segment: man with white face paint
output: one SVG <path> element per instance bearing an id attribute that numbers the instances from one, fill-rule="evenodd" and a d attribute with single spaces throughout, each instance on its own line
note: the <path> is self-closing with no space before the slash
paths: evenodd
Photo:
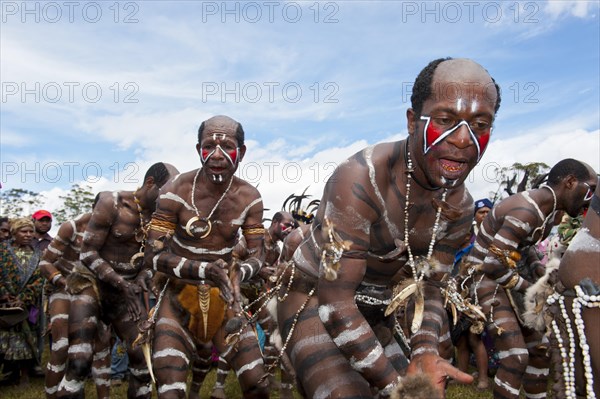
<path id="1" fill-rule="evenodd" d="M 412 107 L 407 110 L 408 139 L 367 147 L 338 166 L 326 185 L 317 214 L 310 231 L 293 255 L 294 267 L 288 270 L 281 286 L 289 288 L 278 308 L 279 327 L 302 389 L 308 398 L 388 397 L 403 384 L 403 373 L 424 376 L 424 380 L 416 384 L 420 397 L 443 397 L 446 380 L 452 377 L 460 382 L 471 382 L 472 378 L 451 366 L 452 347 L 442 293 L 456 253 L 469 230 L 473 219 L 473 200 L 462 183 L 484 153 L 500 101 L 499 89 L 486 70 L 475 62 L 463 59 L 437 59 L 422 70 L 413 85 Z M 409 365 L 394 338 L 397 306 L 405 306 L 405 331 L 412 351 Z M 433 384 L 433 391 L 424 391 L 427 380 Z"/>
<path id="2" fill-rule="evenodd" d="M 153 329 L 153 369 L 156 376 L 159 398 L 185 398 L 187 371 L 196 353 L 203 359 L 209 356 L 211 342 L 236 372 L 245 398 L 267 398 L 267 382 L 257 383 L 264 373 L 263 361 L 257 339 L 249 326 L 241 331 L 236 345 L 228 345 L 225 337 L 239 326 L 229 326 L 228 321 L 239 321 L 240 301 L 239 282 L 249 280 L 258 273 L 263 263 L 262 246 L 265 231 L 262 224 L 263 206 L 259 192 L 248 182 L 233 176 L 246 151 L 243 128 L 237 121 L 225 116 L 215 116 L 203 122 L 199 128 L 197 150 L 203 167 L 179 175 L 165 186 L 158 200 L 157 209 L 150 223 L 145 263 L 149 270 L 156 273 L 155 280 L 159 293 L 153 316 L 146 325 L 147 330 Z M 250 255 L 239 264 L 232 257 L 237 235 L 241 228 Z M 207 354 L 201 353 L 203 349 L 209 350 Z"/>

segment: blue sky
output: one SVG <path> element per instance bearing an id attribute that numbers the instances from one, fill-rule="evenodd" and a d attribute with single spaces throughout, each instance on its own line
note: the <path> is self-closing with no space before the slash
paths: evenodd
<path id="1" fill-rule="evenodd" d="M 260 187 L 267 208 L 278 210 L 286 196 L 310 186 L 310 194 L 319 198 L 327 176 L 338 163 L 368 144 L 405 138 L 411 84 L 420 70 L 431 60 L 445 56 L 473 58 L 487 68 L 504 92 L 490 147 L 466 183 L 476 199 L 497 188 L 492 171 L 494 167 L 536 161 L 552 164 L 566 157 L 582 159 L 600 171 L 600 26 L 598 1 L 449 1 L 223 2 L 170 1 L 90 2 L 1 2 L 0 77 L 2 84 L 0 119 L 0 179 L 4 188 L 25 188 L 46 194 L 48 209 L 58 206 L 57 197 L 86 177 L 95 190 L 135 189 L 148 166 L 157 161 L 171 162 L 183 172 L 200 165 L 194 148 L 199 122 L 215 114 L 226 114 L 242 122 L 249 150 L 238 174 Z"/>

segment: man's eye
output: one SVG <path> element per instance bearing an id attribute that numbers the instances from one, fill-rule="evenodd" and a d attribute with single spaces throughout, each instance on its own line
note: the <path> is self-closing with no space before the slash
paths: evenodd
<path id="1" fill-rule="evenodd" d="M 454 122 L 451 118 L 439 117 L 434 119 L 435 123 L 441 126 L 452 126 Z"/>
<path id="2" fill-rule="evenodd" d="M 489 129 L 490 125 L 488 122 L 480 121 L 476 121 L 471 124 L 471 127 L 476 130 L 485 130 Z"/>

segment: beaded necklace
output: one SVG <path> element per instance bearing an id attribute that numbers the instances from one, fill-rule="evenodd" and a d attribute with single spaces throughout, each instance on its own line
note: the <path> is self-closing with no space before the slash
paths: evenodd
<path id="1" fill-rule="evenodd" d="M 195 203 L 194 195 L 196 191 L 196 185 L 201 169 L 200 167 L 197 171 L 193 181 L 192 189 L 190 197 L 191 197 L 191 203 L 196 214 L 197 215 L 188 220 L 185 229 L 187 234 L 192 237 L 194 236 L 191 230 L 192 224 L 197 221 L 204 221 L 207 225 L 206 229 L 204 230 L 204 234 L 200 236 L 200 239 L 206 238 L 210 233 L 212 228 L 212 224 L 210 220 L 211 217 L 227 194 L 233 182 L 234 176 L 231 177 L 228 186 L 214 206 L 206 218 L 201 218 L 199 211 Z"/>
<path id="2" fill-rule="evenodd" d="M 407 165 L 407 170 L 406 195 L 404 211 L 405 216 L 404 223 L 404 241 L 408 254 L 408 262 L 411 268 L 414 280 L 418 282 L 422 280 L 425 274 L 425 270 L 417 270 L 417 266 L 409 242 L 409 211 L 410 203 L 409 205 L 412 172 L 414 172 L 410 151 L 408 148 L 408 143 L 406 143 Z M 425 260 L 429 261 L 432 255 L 439 227 L 439 223 L 441 215 L 441 204 L 437 209 L 431 240 L 429 244 L 428 251 Z M 446 201 L 447 189 L 444 189 L 441 199 L 442 203 Z"/>
<path id="3" fill-rule="evenodd" d="M 536 245 L 540 243 L 544 236 L 544 231 L 545 233 L 546 226 L 549 220 L 553 219 L 554 216 L 556 211 L 557 203 L 557 197 L 555 191 L 549 186 L 545 184 L 544 184 L 539 187 L 542 188 L 547 188 L 551 193 L 553 197 L 553 208 L 551 212 L 547 215 L 543 222 L 541 226 L 535 229 L 531 236 L 533 239 L 533 237 L 538 230 L 541 230 L 541 235 L 537 242 L 536 241 Z"/>
<path id="4" fill-rule="evenodd" d="M 430 270 L 429 262 L 432 256 L 439 227 L 439 223 L 441 216 L 441 204 L 446 201 L 447 189 L 443 190 L 441 201 L 437 208 L 432 234 L 431 240 L 428 247 L 428 251 L 425 257 L 419 256 L 415 259 L 413 255 L 409 240 L 409 221 L 410 193 L 412 174 L 414 171 L 411 157 L 407 141 L 406 146 L 406 158 L 405 160 L 407 168 L 406 172 L 407 176 L 404 215 L 404 245 L 408 253 L 408 263 L 411 269 L 414 282 L 401 289 L 402 283 L 397 284 L 393 291 L 393 297 L 386 309 L 384 315 L 389 316 L 411 295 L 415 295 L 415 313 L 410 329 L 415 334 L 420 328 L 422 322 L 424 309 L 424 301 L 423 290 L 421 282 L 425 276 Z"/>

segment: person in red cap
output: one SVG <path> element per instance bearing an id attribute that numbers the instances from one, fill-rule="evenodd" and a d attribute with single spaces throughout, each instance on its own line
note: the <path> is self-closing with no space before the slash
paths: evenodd
<path id="1" fill-rule="evenodd" d="M 52 214 L 46 210 L 39 210 L 33 213 L 32 218 L 34 225 L 34 236 L 31 243 L 34 249 L 42 255 L 54 237 L 48 233 L 52 226 Z M 38 338 L 38 352 L 36 358 L 36 363 L 30 371 L 33 376 L 39 377 L 43 377 L 44 373 L 41 367 L 41 354 L 43 353 L 44 345 L 44 334 L 46 326 L 45 312 L 40 312 L 38 322 L 36 325 L 36 331 Z M 42 309 L 42 305 L 45 301 L 45 294 L 42 295 L 36 305 L 37 309 Z"/>
<path id="2" fill-rule="evenodd" d="M 33 244 L 34 248 L 38 249 L 42 253 L 48 246 L 52 240 L 52 237 L 48 233 L 52 226 L 52 215 L 49 211 L 45 210 L 39 210 L 34 212 L 32 216 L 35 228 L 34 234 L 35 238 Z"/>

